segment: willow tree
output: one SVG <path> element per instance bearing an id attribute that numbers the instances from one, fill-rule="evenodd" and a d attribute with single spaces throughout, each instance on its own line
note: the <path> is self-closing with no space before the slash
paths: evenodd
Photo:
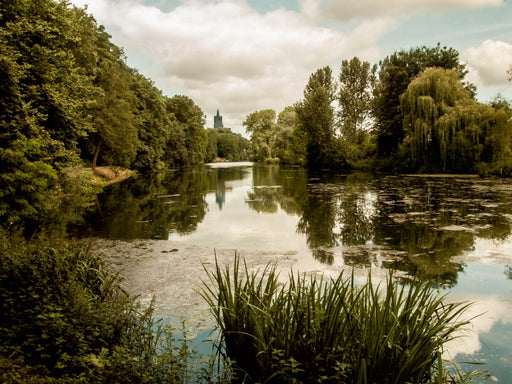
<path id="1" fill-rule="evenodd" d="M 396 52 L 382 60 L 379 64 L 379 74 L 377 83 L 374 89 L 374 98 L 372 102 L 372 106 L 375 123 L 374 129 L 377 136 L 377 142 L 379 157 L 393 156 L 407 133 L 403 130 L 402 122 L 404 114 L 400 107 L 400 95 L 405 91 L 412 80 L 427 68 L 436 67 L 456 70 L 461 81 L 467 73 L 465 65 L 460 62 L 459 53 L 454 49 L 439 45 L 435 47 L 428 47 L 424 46 Z M 471 91 L 473 86 L 469 84 L 465 86 Z"/>
<path id="2" fill-rule="evenodd" d="M 410 157 L 409 162 L 418 170 L 424 171 L 469 172 L 474 172 L 482 158 L 486 144 L 488 135 L 495 131 L 497 112 L 491 106 L 479 104 L 474 100 L 470 91 L 464 87 L 459 75 L 456 71 L 439 68 L 429 68 L 412 81 L 406 91 L 400 98 L 401 108 L 404 114 L 403 126 L 406 133 L 403 148 Z"/>

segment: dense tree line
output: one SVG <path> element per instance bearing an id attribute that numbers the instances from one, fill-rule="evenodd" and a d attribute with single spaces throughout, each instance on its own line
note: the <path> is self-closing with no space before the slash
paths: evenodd
<path id="1" fill-rule="evenodd" d="M 31 0 L 8 0 L 3 2 L 0 14 L 0 163 L 0 220 L 8 223 L 39 216 L 55 204 L 55 197 L 66 192 L 62 181 L 69 170 L 89 166 L 94 170 L 97 165 L 118 165 L 141 170 L 151 170 L 185 166 L 203 161 L 207 158 L 208 135 L 204 127 L 204 114 L 194 101 L 185 96 L 167 97 L 148 79 L 127 65 L 122 49 L 112 43 L 108 34 L 85 10 L 71 6 L 65 1 L 43 0 L 35 2 Z"/>
<path id="2" fill-rule="evenodd" d="M 476 87 L 464 80 L 467 71 L 456 50 L 438 45 L 435 47 L 421 47 L 396 52 L 380 61 L 379 65 L 372 66 L 356 57 L 342 61 L 337 81 L 329 67 L 324 67 L 311 74 L 304 91 L 303 99 L 287 109 L 288 113 L 295 113 L 295 120 L 288 120 L 292 126 L 284 133 L 272 110 L 257 111 L 249 115 L 244 123 L 251 138 L 254 159 L 260 161 L 275 158 L 281 162 L 304 164 L 310 169 L 377 169 L 416 172 L 431 172 L 496 174 L 510 176 L 512 172 L 512 109 L 508 101 L 498 97 L 487 105 L 475 100 Z M 287 140 L 277 140 L 285 135 Z"/>
<path id="3" fill-rule="evenodd" d="M 230 128 L 221 128 L 211 129 L 206 129 L 208 138 L 205 158 L 205 162 L 212 162 L 217 160 L 230 161 L 246 161 L 249 157 L 249 141 L 240 134 L 232 132 Z"/>
<path id="4" fill-rule="evenodd" d="M 254 112 L 247 116 L 243 124 L 246 128 L 246 132 L 251 134 L 251 142 L 250 149 L 251 159 L 257 161 L 262 161 L 277 160 L 284 163 L 291 164 L 304 164 L 304 142 L 303 133 L 297 129 L 298 119 L 297 111 L 292 107 L 287 107 L 276 116 L 276 112 L 271 109 L 262 110 Z"/>

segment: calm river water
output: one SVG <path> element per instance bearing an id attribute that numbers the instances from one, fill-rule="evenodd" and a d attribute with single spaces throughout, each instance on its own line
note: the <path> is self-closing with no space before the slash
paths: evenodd
<path id="1" fill-rule="evenodd" d="M 254 249 L 280 252 L 297 259 L 297 269 L 320 270 L 327 266 L 353 266 L 359 268 L 391 268 L 412 275 L 421 275 L 438 284 L 439 289 L 458 300 L 474 302 L 473 314 L 484 313 L 472 322 L 471 335 L 450 346 L 449 352 L 457 361 L 483 363 L 472 368 L 489 370 L 500 383 L 512 383 L 512 180 L 484 179 L 463 177 L 376 176 L 362 173 L 309 175 L 302 169 L 247 163 L 220 163 L 199 167 L 187 172 L 170 172 L 137 178 L 111 187 L 109 191 L 99 196 L 98 209 L 87 217 L 89 235 L 112 239 L 157 239 L 178 241 L 215 248 Z"/>

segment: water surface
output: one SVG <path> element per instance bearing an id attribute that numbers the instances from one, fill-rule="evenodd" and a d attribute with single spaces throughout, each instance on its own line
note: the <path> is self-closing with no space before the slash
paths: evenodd
<path id="1" fill-rule="evenodd" d="M 461 344 L 450 346 L 451 352 L 460 361 L 483 362 L 485 367 L 502 383 L 510 382 L 512 373 L 512 180 L 463 177 L 431 177 L 328 173 L 312 175 L 301 169 L 246 163 L 209 164 L 186 172 L 170 172 L 153 175 L 145 175 L 111 187 L 109 191 L 99 196 L 97 208 L 87 216 L 87 226 L 77 229 L 81 234 L 113 239 L 153 239 L 170 240 L 214 248 L 251 249 L 274 251 L 297 259 L 297 267 L 307 270 L 338 266 L 393 269 L 411 275 L 420 275 L 431 280 L 455 299 L 475 301 L 474 313 L 487 312 L 472 322 L 474 333 Z"/>

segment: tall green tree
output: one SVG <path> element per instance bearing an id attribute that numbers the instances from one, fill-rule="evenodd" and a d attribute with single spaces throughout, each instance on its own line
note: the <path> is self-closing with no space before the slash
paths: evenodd
<path id="1" fill-rule="evenodd" d="M 371 105 L 373 89 L 376 81 L 376 75 L 377 65 L 371 66 L 369 62 L 362 62 L 359 58 L 355 57 L 350 60 L 343 60 L 341 66 L 337 97 L 339 105 L 339 110 L 338 115 L 340 120 L 341 132 L 343 138 L 350 143 L 357 143 L 360 136 L 367 132 L 370 123 Z"/>
<path id="2" fill-rule="evenodd" d="M 64 168 L 79 161 L 77 154 L 77 139 L 89 132 L 91 127 L 83 113 L 90 93 L 93 89 L 88 77 L 76 62 L 74 52 L 78 44 L 79 29 L 65 3 L 46 0 L 38 2 L 20 0 L 4 3 L 0 12 L 0 163 L 0 219 L 7 223 L 38 216 L 51 206 L 57 191 L 59 174 Z"/>
<path id="3" fill-rule="evenodd" d="M 397 150 L 405 135 L 403 128 L 403 115 L 400 105 L 400 96 L 406 89 L 415 76 L 430 67 L 438 67 L 448 69 L 454 69 L 462 81 L 466 73 L 465 65 L 460 62 L 459 53 L 454 49 L 438 45 L 434 47 L 421 47 L 395 52 L 380 62 L 379 78 L 374 92 L 373 113 L 375 120 L 375 131 L 377 138 L 378 154 L 382 157 L 392 156 Z M 468 89 L 472 89 L 472 85 L 467 85 Z"/>
<path id="4" fill-rule="evenodd" d="M 481 159 L 482 161 L 478 166 L 478 172 L 482 175 L 492 174 L 511 177 L 512 173 L 512 107 L 509 101 L 499 96 L 497 96 L 485 110 L 485 117 L 482 122 L 485 139 L 484 148 Z"/>
<path id="5" fill-rule="evenodd" d="M 218 137 L 217 143 L 218 153 L 218 157 L 233 161 L 239 160 L 241 156 L 240 151 L 238 138 L 234 134 L 226 133 L 221 133 Z"/>
<path id="6" fill-rule="evenodd" d="M 344 159 L 349 167 L 354 168 L 360 168 L 365 161 L 373 156 L 375 150 L 375 146 L 370 136 L 370 129 L 372 121 L 371 116 L 371 106 L 376 79 L 376 75 L 377 65 L 371 66 L 369 62 L 362 62 L 356 57 L 350 60 L 343 60 L 340 69 L 337 97 L 339 109 L 338 114 L 340 128 L 341 132 L 340 145 Z"/>
<path id="7" fill-rule="evenodd" d="M 204 128 L 205 121 L 203 112 L 194 102 L 191 98 L 183 95 L 177 95 L 167 99 L 166 104 L 167 112 L 173 116 L 176 133 L 175 137 L 177 140 L 175 144 L 169 143 L 167 151 L 174 151 L 177 149 L 185 152 L 177 161 L 184 165 L 197 164 L 204 161 L 206 154 L 206 150 L 208 139 L 206 131 Z"/>
<path id="8" fill-rule="evenodd" d="M 299 122 L 297 112 L 293 106 L 288 106 L 282 111 L 278 115 L 276 127 L 276 140 L 275 144 L 276 150 L 276 155 L 280 160 L 280 162 L 287 164 L 305 164 L 305 159 L 304 155 L 305 151 L 305 142 L 304 135 L 298 127 Z"/>
<path id="9" fill-rule="evenodd" d="M 209 128 L 208 130 L 207 128 L 207 136 L 208 140 L 207 142 L 205 158 L 205 162 L 210 163 L 208 162 L 213 162 L 216 158 L 218 154 L 217 142 L 218 140 L 218 133 L 216 129 Z"/>
<path id="10" fill-rule="evenodd" d="M 275 157 L 276 155 L 275 151 L 276 131 L 276 112 L 271 109 L 266 109 L 264 110 L 256 111 L 247 116 L 243 124 L 246 128 L 246 132 L 251 135 L 251 143 L 254 161 L 264 161 Z"/>
<path id="11" fill-rule="evenodd" d="M 166 167 L 164 160 L 165 147 L 171 131 L 172 127 L 171 119 L 166 109 L 165 99 L 160 90 L 155 87 L 152 82 L 141 75 L 137 74 L 133 87 L 136 98 L 136 108 L 135 115 L 137 116 L 139 145 L 137 149 L 137 154 L 133 166 L 139 169 L 161 169 Z"/>
<path id="12" fill-rule="evenodd" d="M 92 156 L 93 171 L 100 156 L 107 165 L 118 165 L 129 166 L 135 158 L 139 144 L 138 136 L 136 108 L 137 100 L 132 88 L 135 78 L 131 69 L 126 65 L 123 51 L 108 40 L 110 36 L 104 31 L 103 27 L 99 27 L 94 39 L 96 64 L 94 72 L 93 83 L 97 89 L 88 111 L 92 119 L 94 131 L 87 139 L 88 149 Z"/>
<path id="13" fill-rule="evenodd" d="M 334 110 L 332 106 L 332 102 L 335 97 L 335 86 L 332 75 L 332 70 L 328 67 L 323 67 L 312 74 L 309 79 L 304 91 L 304 99 L 295 105 L 300 127 L 306 139 L 306 155 L 307 167 L 311 169 L 317 169 L 334 165 L 333 145 L 334 143 Z"/>

